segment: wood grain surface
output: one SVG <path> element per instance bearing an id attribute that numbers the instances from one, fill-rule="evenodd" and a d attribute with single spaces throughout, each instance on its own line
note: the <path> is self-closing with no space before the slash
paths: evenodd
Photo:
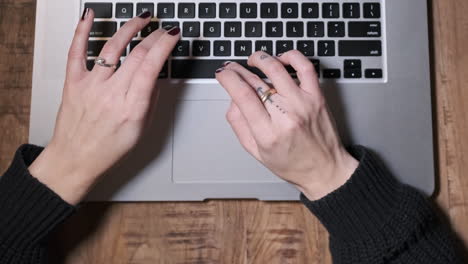
<path id="1" fill-rule="evenodd" d="M 144 203 L 90 203 L 82 206 L 79 213 L 58 230 L 53 240 L 51 255 L 57 263 L 79 264 L 84 263 L 132 263 L 136 264 L 157 263 L 195 264 L 222 263 L 234 264 L 259 263 L 331 263 L 328 247 L 327 232 L 318 221 L 301 204 L 292 202 L 265 202 L 242 200 L 231 201 Z M 468 103 L 468 20 L 468 0 L 433 0 L 431 4 L 431 37 L 434 92 L 434 118 L 438 167 L 438 190 L 434 200 L 442 209 L 442 213 L 452 225 L 464 247 L 468 247 Z M 34 34 L 35 0 L 0 0 L 0 172 L 6 169 L 17 147 L 27 141 L 29 120 Z"/>

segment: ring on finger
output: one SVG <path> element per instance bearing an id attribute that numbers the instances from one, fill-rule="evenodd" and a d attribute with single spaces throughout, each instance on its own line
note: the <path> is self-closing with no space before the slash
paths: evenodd
<path id="1" fill-rule="evenodd" d="M 268 99 L 273 95 L 277 93 L 277 90 L 273 88 L 269 89 L 261 94 L 260 99 L 261 100 L 264 105 Z"/>
<path id="2" fill-rule="evenodd" d="M 110 68 L 115 70 L 117 68 L 117 64 L 107 64 L 105 59 L 101 57 L 97 57 L 94 62 L 97 65 Z"/>

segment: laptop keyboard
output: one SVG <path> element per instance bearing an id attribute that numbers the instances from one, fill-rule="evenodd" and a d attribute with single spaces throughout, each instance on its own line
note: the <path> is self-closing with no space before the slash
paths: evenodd
<path id="1" fill-rule="evenodd" d="M 93 0 L 82 1 L 82 8 L 88 7 L 94 10 L 96 18 L 90 34 L 88 49 L 88 69 L 92 69 L 95 59 L 108 39 L 131 18 L 145 11 L 151 12 L 153 16 L 152 20 L 142 31 L 137 34 L 122 55 L 122 62 L 137 44 L 155 30 L 166 25 L 181 27 L 181 39 L 173 51 L 159 77 L 163 79 L 213 79 L 215 70 L 226 60 L 235 61 L 246 66 L 248 56 L 256 51 L 261 50 L 273 55 L 296 49 L 308 57 L 315 66 L 322 80 L 332 79 L 338 82 L 384 82 L 386 77 L 385 42 L 383 11 L 384 7 L 384 0 L 357 0 L 352 2 L 348 0 L 286 1 L 225 2 L 221 1 L 167 2 L 128 2 Z M 248 68 L 255 73 L 265 77 L 257 68 Z M 294 70 L 290 67 L 286 69 L 294 76 Z"/>

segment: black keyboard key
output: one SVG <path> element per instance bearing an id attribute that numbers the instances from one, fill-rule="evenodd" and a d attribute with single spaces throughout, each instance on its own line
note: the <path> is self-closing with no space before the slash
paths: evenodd
<path id="1" fill-rule="evenodd" d="M 153 18 L 154 16 L 154 4 L 152 3 L 137 3 L 136 14 L 136 15 L 140 15 L 140 14 L 145 12 L 147 11 L 151 13 Z"/>
<path id="2" fill-rule="evenodd" d="M 94 65 L 95 65 L 94 60 L 87 60 L 86 62 L 86 66 L 89 71 L 91 71 L 93 69 Z"/>
<path id="3" fill-rule="evenodd" d="M 341 70 L 339 69 L 324 69 L 323 72 L 323 77 L 329 79 L 337 79 L 341 77 Z"/>
<path id="4" fill-rule="evenodd" d="M 316 72 L 318 77 L 320 77 L 320 60 L 313 59 L 311 60 L 310 60 L 314 66 Z"/>
<path id="5" fill-rule="evenodd" d="M 240 37 L 241 35 L 241 26 L 242 26 L 241 22 L 225 22 L 224 25 L 224 36 L 227 37 Z"/>
<path id="6" fill-rule="evenodd" d="M 282 37 L 283 35 L 283 23 L 281 22 L 266 22 L 266 37 Z"/>
<path id="7" fill-rule="evenodd" d="M 375 56 L 382 56 L 382 45 L 381 41 L 339 41 L 339 56 L 352 57 Z"/>
<path id="8" fill-rule="evenodd" d="M 236 5 L 236 3 L 220 3 L 219 8 L 219 17 L 222 18 L 236 18 L 237 14 Z"/>
<path id="9" fill-rule="evenodd" d="M 328 22 L 328 37 L 344 37 L 345 35 L 345 23 L 343 22 Z"/>
<path id="10" fill-rule="evenodd" d="M 281 17 L 284 18 L 298 18 L 298 4 L 296 3 L 282 3 L 281 6 Z"/>
<path id="11" fill-rule="evenodd" d="M 380 22 L 349 22 L 348 25 L 348 32 L 349 37 L 380 37 L 381 35 L 381 26 Z"/>
<path id="12" fill-rule="evenodd" d="M 250 41 L 235 41 L 234 46 L 234 55 L 237 56 L 250 56 L 252 53 L 252 42 Z"/>
<path id="13" fill-rule="evenodd" d="M 141 41 L 139 40 L 135 40 L 137 41 L 131 41 L 130 44 L 130 53 Z"/>
<path id="14" fill-rule="evenodd" d="M 142 37 L 146 37 L 150 35 L 153 32 L 159 28 L 159 23 L 154 21 L 153 21 L 149 23 L 142 29 L 141 34 Z"/>
<path id="15" fill-rule="evenodd" d="M 324 26 L 324 22 L 308 22 L 307 25 L 307 36 L 310 37 L 314 37 L 319 38 L 324 37 L 324 33 L 325 31 Z"/>
<path id="16" fill-rule="evenodd" d="M 304 33 L 304 26 L 303 22 L 287 22 L 286 25 L 286 33 L 287 37 L 303 37 Z"/>
<path id="17" fill-rule="evenodd" d="M 173 51 L 172 52 L 172 56 L 176 57 L 179 56 L 189 56 L 189 41 L 184 40 L 180 40 L 176 45 Z"/>
<path id="18" fill-rule="evenodd" d="M 364 3 L 364 18 L 373 18 L 373 19 L 382 17 L 381 16 L 381 14 L 380 3 Z"/>
<path id="19" fill-rule="evenodd" d="M 112 37 L 116 31 L 117 29 L 117 22 L 104 21 L 102 22 L 94 22 L 91 29 L 89 36 L 92 37 Z"/>
<path id="20" fill-rule="evenodd" d="M 85 8 L 89 8 L 93 10 L 95 15 L 95 18 L 112 18 L 112 3 L 85 3 Z"/>
<path id="21" fill-rule="evenodd" d="M 366 69 L 365 72 L 365 78 L 376 79 L 382 78 L 383 77 L 383 73 L 382 69 Z"/>
<path id="22" fill-rule="evenodd" d="M 277 41 L 276 44 L 276 55 L 287 52 L 288 51 L 293 50 L 293 41 Z"/>
<path id="23" fill-rule="evenodd" d="M 231 41 L 214 41 L 214 46 L 213 48 L 214 52 L 214 56 L 231 56 Z"/>
<path id="24" fill-rule="evenodd" d="M 262 37 L 262 23 L 260 22 L 245 22 L 245 36 L 248 37 Z"/>
<path id="25" fill-rule="evenodd" d="M 339 18 L 340 14 L 340 7 L 338 3 L 323 3 L 322 10 L 322 14 L 323 18 Z"/>
<path id="26" fill-rule="evenodd" d="M 362 64 L 361 60 L 344 60 L 344 68 L 361 68 Z"/>
<path id="27" fill-rule="evenodd" d="M 352 69 L 345 69 L 344 72 L 344 77 L 347 78 L 354 79 L 358 79 L 362 77 L 362 70 L 359 68 L 354 68 L 356 69 L 350 68 Z"/>
<path id="28" fill-rule="evenodd" d="M 225 61 L 220 59 L 216 60 L 202 59 L 190 59 L 186 60 L 172 60 L 171 67 L 171 77 L 177 79 L 184 79 L 195 78 L 193 79 L 205 78 L 209 79 L 211 78 L 215 78 L 215 71 L 222 66 Z M 238 63 L 243 66 L 250 71 L 255 74 L 262 78 L 267 78 L 258 68 L 251 67 L 247 65 L 247 60 L 232 60 L 230 61 Z"/>
<path id="29" fill-rule="evenodd" d="M 162 18 L 174 18 L 174 13 L 175 7 L 174 3 L 158 3 L 157 8 L 157 17 L 161 19 Z"/>
<path id="30" fill-rule="evenodd" d="M 319 41 L 318 44 L 318 56 L 335 56 L 335 42 L 333 41 Z"/>
<path id="31" fill-rule="evenodd" d="M 261 19 L 262 18 L 277 18 L 278 16 L 278 7 L 277 3 L 261 3 L 260 12 Z"/>
<path id="32" fill-rule="evenodd" d="M 198 60 L 194 59 L 182 60 L 175 60 L 175 59 L 171 61 L 171 77 L 177 79 L 200 78 L 215 78 L 215 73 L 216 69 L 222 67 L 224 60 L 201 60 L 203 59 Z"/>
<path id="33" fill-rule="evenodd" d="M 273 42 L 271 41 L 256 41 L 255 44 L 255 51 L 263 51 L 271 55 L 273 54 Z"/>
<path id="34" fill-rule="evenodd" d="M 199 6 L 198 17 L 201 18 L 215 18 L 216 16 L 216 4 L 214 3 L 200 3 Z"/>
<path id="35" fill-rule="evenodd" d="M 314 56 L 314 41 L 297 41 L 297 47 L 296 49 L 300 51 L 300 52 L 306 56 Z"/>
<path id="36" fill-rule="evenodd" d="M 180 27 L 179 22 L 175 21 L 164 21 L 161 26 L 162 28 L 171 27 Z"/>
<path id="37" fill-rule="evenodd" d="M 195 40 L 192 44 L 192 55 L 195 56 L 210 56 L 210 41 Z"/>
<path id="38" fill-rule="evenodd" d="M 168 70 L 168 62 L 166 61 L 161 70 L 158 77 L 160 79 L 168 78 L 169 77 Z"/>
<path id="39" fill-rule="evenodd" d="M 344 3 L 343 6 L 343 17 L 346 18 L 360 18 L 360 4 L 358 3 Z"/>
<path id="40" fill-rule="evenodd" d="M 198 22 L 183 22 L 182 36 L 185 37 L 199 37 L 200 35 L 200 23 Z"/>
<path id="41" fill-rule="evenodd" d="M 95 41 L 89 41 L 88 43 L 87 56 L 98 56 L 106 42 L 105 40 L 97 40 Z"/>
<path id="42" fill-rule="evenodd" d="M 319 16 L 319 4 L 317 3 L 303 3 L 302 6 L 302 18 L 318 18 Z"/>
<path id="43" fill-rule="evenodd" d="M 221 35 L 221 22 L 206 22 L 205 21 L 203 30 L 204 32 L 204 37 L 220 37 Z"/>
<path id="44" fill-rule="evenodd" d="M 178 6 L 178 17 L 181 18 L 195 18 L 195 4 L 193 3 L 179 3 Z"/>
<path id="45" fill-rule="evenodd" d="M 115 13 L 116 13 L 115 17 L 118 18 L 132 18 L 133 16 L 133 4 L 131 3 L 117 3 Z"/>
<path id="46" fill-rule="evenodd" d="M 241 3 L 240 6 L 240 18 L 257 18 L 257 4 L 255 3 Z"/>

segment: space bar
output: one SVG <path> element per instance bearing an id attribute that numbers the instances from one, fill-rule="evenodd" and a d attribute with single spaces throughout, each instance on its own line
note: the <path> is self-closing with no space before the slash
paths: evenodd
<path id="1" fill-rule="evenodd" d="M 227 60 L 219 60 L 197 59 L 188 59 L 184 60 L 180 59 L 175 59 L 171 61 L 171 77 L 175 79 L 184 79 L 215 78 L 215 71 L 219 68 L 223 66 L 223 64 Z M 261 78 L 267 78 L 265 74 L 262 71 L 255 67 L 247 66 L 247 60 L 229 60 L 232 62 L 236 62 L 244 67 Z M 295 70 L 291 66 L 286 66 L 286 70 L 291 74 L 295 74 Z M 314 61 L 315 66 L 316 61 Z"/>
<path id="2" fill-rule="evenodd" d="M 172 60 L 171 65 L 171 77 L 180 79 L 195 78 L 215 78 L 215 71 L 222 66 L 225 60 L 219 60 L 197 59 L 188 59 L 184 60 Z M 246 62 L 240 60 L 237 62 Z"/>

